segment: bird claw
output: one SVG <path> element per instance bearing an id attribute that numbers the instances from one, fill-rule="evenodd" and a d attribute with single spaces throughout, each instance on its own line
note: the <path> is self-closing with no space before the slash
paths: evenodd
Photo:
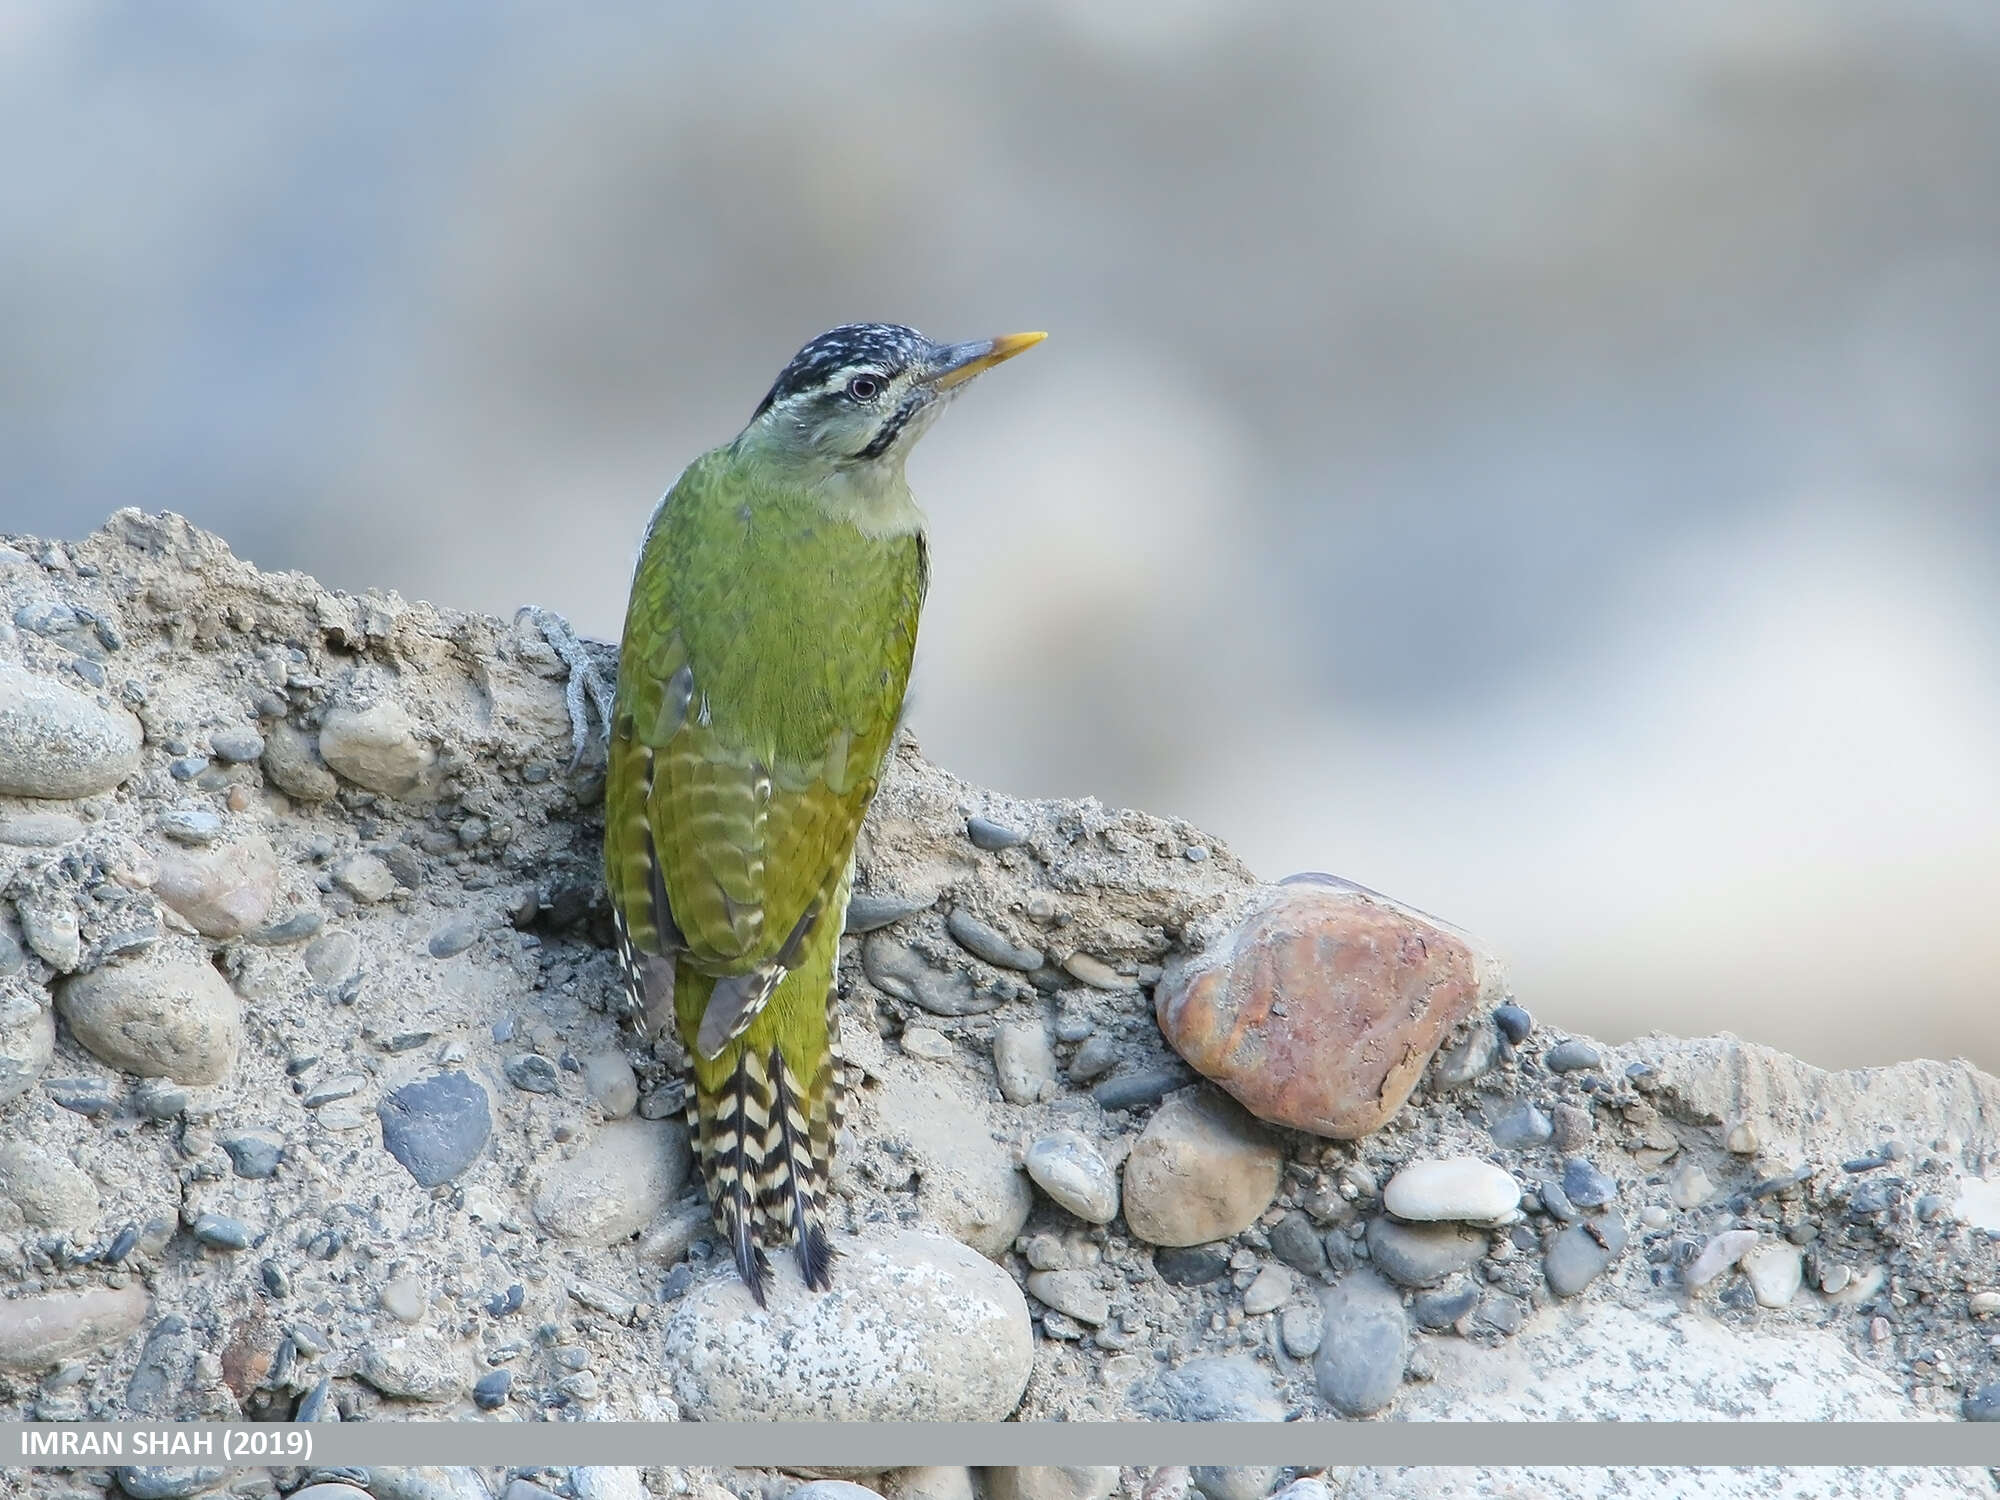
<path id="1" fill-rule="evenodd" d="M 588 649 L 565 618 L 555 612 L 531 605 L 523 609 L 540 633 L 570 672 L 565 687 L 565 702 L 571 725 L 573 753 L 568 770 L 572 774 L 583 764 L 592 741 L 591 718 L 593 709 L 608 742 L 616 686 L 599 670 Z"/>

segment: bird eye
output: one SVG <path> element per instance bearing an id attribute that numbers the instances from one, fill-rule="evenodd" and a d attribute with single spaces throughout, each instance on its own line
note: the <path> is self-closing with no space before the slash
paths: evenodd
<path id="1" fill-rule="evenodd" d="M 846 392 L 849 397 L 857 401 L 866 402 L 874 400 L 882 391 L 884 383 L 880 376 L 869 374 L 860 374 L 852 378 L 847 384 Z"/>

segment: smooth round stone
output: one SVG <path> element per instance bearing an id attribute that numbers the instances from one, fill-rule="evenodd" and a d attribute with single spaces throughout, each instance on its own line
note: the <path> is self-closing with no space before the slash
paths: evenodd
<path id="1" fill-rule="evenodd" d="M 1760 1235 L 1754 1230 L 1741 1229 L 1725 1231 L 1712 1237 L 1682 1274 L 1687 1287 L 1698 1289 L 1716 1280 L 1725 1272 L 1739 1263 L 1746 1253 L 1757 1244 Z"/>
<path id="2" fill-rule="evenodd" d="M 117 1344 L 138 1330 L 148 1314 L 151 1302 L 144 1286 L 132 1285 L 119 1289 L 95 1288 L 80 1292 L 46 1292 L 0 1301 L 0 1369 L 31 1375 L 55 1368 L 66 1360 Z"/>
<path id="3" fill-rule="evenodd" d="M 239 936 L 267 924 L 276 900 L 279 868 L 275 851 L 260 834 L 205 848 L 181 850 L 161 856 L 154 892 L 206 937 L 221 939 Z"/>
<path id="4" fill-rule="evenodd" d="M 631 1114 L 638 1104 L 638 1079 L 624 1051 L 613 1048 L 593 1053 L 583 1060 L 583 1075 L 586 1088 L 608 1118 L 621 1118 Z"/>
<path id="5" fill-rule="evenodd" d="M 1529 1101 L 1518 1101 L 1492 1119 L 1487 1129 L 1496 1146 L 1506 1149 L 1529 1149 L 1547 1143 L 1553 1137 L 1553 1124 L 1548 1115 Z"/>
<path id="6" fill-rule="evenodd" d="M 1316 1352 L 1323 1338 L 1323 1313 L 1317 1298 L 1287 1306 L 1280 1315 L 1280 1342 L 1286 1353 L 1296 1359 L 1308 1358 Z"/>
<path id="7" fill-rule="evenodd" d="M 290 1500 L 372 1500 L 366 1492 L 338 1480 L 311 1484 L 292 1493 Z"/>
<path id="8" fill-rule="evenodd" d="M 1140 987 L 1137 977 L 1121 974 L 1108 963 L 1092 955 L 1079 951 L 1071 954 L 1062 960 L 1061 968 L 1071 976 L 1091 988 L 1108 992 L 1132 991 Z"/>
<path id="9" fill-rule="evenodd" d="M 0 843 L 17 847 L 46 848 L 59 847 L 82 837 L 85 828 L 79 820 L 67 814 L 49 812 L 18 814 L 0 817 Z"/>
<path id="10" fill-rule="evenodd" d="M 1015 1163 L 1011 1149 L 993 1138 L 993 1124 L 984 1110 L 926 1070 L 899 1080 L 877 1100 L 876 1127 L 884 1136 L 905 1142 L 904 1164 L 916 1168 L 916 1208 L 922 1222 L 987 1256 L 1003 1255 L 1019 1234 L 1033 1208 L 1034 1196 L 1030 1180 Z"/>
<path id="11" fill-rule="evenodd" d="M 862 943 L 863 969 L 870 983 L 882 993 L 940 1015 L 955 1016 L 988 1013 L 1003 1003 L 999 993 L 976 991 L 969 976 L 957 970 L 946 972 L 932 967 L 920 954 L 885 930 L 870 934 Z"/>
<path id="12" fill-rule="evenodd" d="M 292 724 L 282 721 L 273 726 L 261 757 L 263 770 L 273 784 L 295 801 L 307 804 L 323 803 L 336 795 L 339 789 L 339 781 L 321 760 L 312 738 Z"/>
<path id="13" fill-rule="evenodd" d="M 946 920 L 947 931 L 960 946 L 994 966 L 1024 972 L 1031 972 L 1043 966 L 1044 956 L 1039 949 L 1019 945 L 965 908 L 952 909 Z"/>
<path id="14" fill-rule="evenodd" d="M 362 1352 L 357 1375 L 384 1395 L 431 1404 L 441 1404 L 457 1400 L 467 1392 L 470 1384 L 459 1349 L 429 1331 L 417 1330 L 385 1342 L 370 1343 Z"/>
<path id="15" fill-rule="evenodd" d="M 332 771 L 361 787 L 393 797 L 406 797 L 421 790 L 436 761 L 435 753 L 418 738 L 416 725 L 407 712 L 393 700 L 383 699 L 365 708 L 338 706 L 326 711 L 318 735 L 318 755 Z"/>
<path id="16" fill-rule="evenodd" d="M 221 816 L 213 810 L 205 807 L 181 807 L 163 811 L 156 820 L 157 829 L 166 837 L 180 843 L 193 846 L 204 846 L 214 843 L 222 834 L 224 825 Z"/>
<path id="17" fill-rule="evenodd" d="M 1559 1297 L 1574 1297 L 1613 1263 L 1626 1247 L 1628 1236 L 1623 1220 L 1618 1215 L 1609 1215 L 1589 1222 L 1572 1225 L 1557 1235 L 1545 1257 L 1544 1272 L 1551 1290 Z"/>
<path id="18" fill-rule="evenodd" d="M 1041 1137 L 1028 1148 L 1023 1161 L 1029 1177 L 1054 1201 L 1088 1223 L 1110 1223 L 1119 1210 L 1119 1183 L 1093 1143 L 1076 1131 L 1063 1129 Z"/>
<path id="19" fill-rule="evenodd" d="M 1699 1165 L 1689 1162 L 1675 1173 L 1669 1183 L 1669 1195 L 1675 1207 L 1684 1211 L 1700 1207 L 1710 1201 L 1715 1191 L 1714 1185 Z"/>
<path id="20" fill-rule="evenodd" d="M 222 1082 L 232 1071 L 242 1039 L 241 1005 L 235 993 L 213 966 L 155 952 L 129 962 L 100 968 L 64 983 L 57 1002 L 77 1041 L 104 1063 L 142 1077 L 167 1077 L 185 1085 L 210 1086 Z"/>
<path id="21" fill-rule="evenodd" d="M 1987 1422 L 2000 1421 L 2000 1379 L 1983 1385 L 1966 1393 L 1962 1405 L 1964 1419 L 1969 1422 Z"/>
<path id="22" fill-rule="evenodd" d="M 442 921 L 430 934 L 426 947 L 431 957 L 441 959 L 453 957 L 469 949 L 478 939 L 481 929 L 481 918 L 477 913 L 466 912 Z"/>
<path id="23" fill-rule="evenodd" d="M 1613 1201 L 1617 1194 L 1617 1184 L 1582 1157 L 1571 1157 L 1565 1163 L 1562 1176 L 1562 1185 L 1565 1196 L 1578 1208 L 1587 1210 L 1605 1207 Z"/>
<path id="24" fill-rule="evenodd" d="M 1067 1072 L 1070 1084 L 1079 1086 L 1090 1083 L 1110 1070 L 1118 1061 L 1121 1049 L 1117 1040 L 1111 1036 L 1098 1035 L 1090 1038 L 1081 1045 L 1072 1059 Z"/>
<path id="25" fill-rule="evenodd" d="M 854 892 L 850 898 L 843 926 L 844 932 L 851 935 L 867 934 L 928 909 L 932 901 L 891 893 Z"/>
<path id="26" fill-rule="evenodd" d="M 379 1293 L 381 1307 L 400 1322 L 411 1326 L 421 1322 L 427 1310 L 428 1300 L 420 1283 L 410 1276 L 395 1277 L 384 1284 Z"/>
<path id="27" fill-rule="evenodd" d="M 83 1239 L 95 1230 L 102 1207 L 94 1179 L 65 1157 L 49 1151 L 30 1140 L 0 1141 L 0 1199 L 11 1201 L 29 1225 Z"/>
<path id="28" fill-rule="evenodd" d="M 1497 1007 L 1493 1013 L 1493 1021 L 1508 1042 L 1517 1046 L 1523 1042 L 1531 1032 L 1533 1024 L 1531 1014 L 1518 1004 L 1508 1003 Z"/>
<path id="29" fill-rule="evenodd" d="M 1282 1471 L 1272 1466 L 1194 1466 L 1189 1472 L 1192 1488 L 1206 1500 L 1264 1500 Z"/>
<path id="30" fill-rule="evenodd" d="M 967 837 L 977 848 L 989 852 L 997 852 L 1026 843 L 1029 836 L 1026 831 L 977 815 L 968 818 L 966 824 Z"/>
<path id="31" fill-rule="evenodd" d="M 487 1093 L 480 1084 L 462 1072 L 450 1071 L 400 1086 L 380 1100 L 377 1107 L 385 1149 L 425 1188 L 434 1188 L 458 1176 L 480 1157 L 491 1131 L 491 1113 Z"/>
<path id="32" fill-rule="evenodd" d="M 132 1500 L 188 1500 L 209 1493 L 222 1485 L 229 1471 L 219 1466 L 119 1466 L 114 1469 L 119 1489 Z"/>
<path id="33" fill-rule="evenodd" d="M 953 1055 L 954 1049 L 951 1040 L 933 1028 L 918 1026 L 910 1026 L 905 1029 L 900 1039 L 902 1049 L 907 1055 L 923 1060 L 936 1062 L 948 1059 Z"/>
<path id="34" fill-rule="evenodd" d="M 1133 1147 L 1123 1170 L 1123 1205 L 1126 1222 L 1135 1236 L 1154 1245 L 1192 1245 L 1230 1238 L 1252 1224 L 1274 1200 L 1282 1173 L 1283 1151 L 1270 1133 L 1230 1098 L 1204 1085 L 1169 1097 L 1154 1115 Z"/>
<path id="35" fill-rule="evenodd" d="M 989 1500 L 1105 1500 L 1117 1486 L 1120 1473 L 1117 1467 L 1036 1465 L 987 1468 Z"/>
<path id="36" fill-rule="evenodd" d="M 23 899 L 16 905 L 24 937 L 30 949 L 59 973 L 73 973 L 80 967 L 82 948 L 78 917 L 75 908 L 65 899 L 55 897 L 41 900 Z"/>
<path id="37" fill-rule="evenodd" d="M 1003 1022 L 996 1030 L 993 1046 L 995 1072 L 1002 1095 L 1013 1105 L 1028 1105 L 1038 1101 L 1044 1089 L 1055 1080 L 1056 1062 L 1044 1025 L 1038 1020 L 1020 1022 Z"/>
<path id="38" fill-rule="evenodd" d="M 361 852 L 350 856 L 336 865 L 332 873 L 334 882 L 358 901 L 370 904 L 378 903 L 393 894 L 399 882 L 386 862 L 377 855 Z"/>
<path id="39" fill-rule="evenodd" d="M 475 1405 L 482 1410 L 495 1410 L 506 1404 L 512 1385 L 512 1372 L 505 1368 L 498 1368 L 485 1373 L 473 1386 L 472 1394 Z"/>
<path id="40" fill-rule="evenodd" d="M 1417 1160 L 1400 1169 L 1384 1190 L 1384 1205 L 1393 1216 L 1410 1221 L 1454 1220 L 1475 1223 L 1490 1223 L 1509 1217 L 1519 1205 L 1522 1188 L 1510 1173 L 1476 1157 Z"/>
<path id="41" fill-rule="evenodd" d="M 1000 1421 L 1012 1413 L 1024 1394 L 1034 1361 L 1034 1338 L 1026 1301 L 1008 1273 L 958 1242 L 927 1233 L 904 1233 L 887 1240 L 842 1243 L 832 1289 L 818 1293 L 803 1286 L 791 1255 L 774 1256 L 767 1308 L 761 1308 L 727 1265 L 694 1287 L 674 1307 L 665 1329 L 664 1360 L 683 1410 L 700 1421 Z"/>
<path id="42" fill-rule="evenodd" d="M 1277 1259 L 1305 1276 L 1315 1277 L 1327 1268 L 1327 1260 L 1320 1233 L 1308 1215 L 1298 1210 L 1292 1210 L 1269 1230 L 1269 1239 L 1272 1252 Z"/>
<path id="43" fill-rule="evenodd" d="M 1322 1293 L 1323 1337 L 1314 1357 L 1315 1381 L 1321 1396 L 1343 1417 L 1363 1417 L 1385 1409 L 1400 1388 L 1409 1352 L 1409 1333 L 1399 1292 L 1370 1271 L 1356 1271 Z"/>
<path id="44" fill-rule="evenodd" d="M 257 1239 L 257 1232 L 241 1220 L 227 1215 L 206 1212 L 198 1215 L 190 1231 L 197 1241 L 207 1247 L 227 1252 L 238 1252 L 249 1248 Z"/>
<path id="45" fill-rule="evenodd" d="M 1418 1326 L 1430 1331 L 1441 1331 L 1453 1327 L 1473 1311 L 1479 1302 L 1480 1290 L 1476 1284 L 1462 1277 L 1455 1277 L 1440 1288 L 1418 1292 L 1412 1300 L 1411 1313 Z"/>
<path id="46" fill-rule="evenodd" d="M 1501 1043 L 1497 1029 L 1490 1022 L 1476 1021 L 1458 1044 L 1439 1054 L 1433 1069 L 1433 1077 L 1438 1087 L 1447 1089 L 1461 1087 L 1479 1078 L 1489 1071 L 1498 1060 Z"/>
<path id="47" fill-rule="evenodd" d="M 55 1036 L 54 1018 L 51 1011 L 23 994 L 0 991 L 0 1105 L 30 1090 L 53 1059 Z"/>
<path id="48" fill-rule="evenodd" d="M 229 764 L 250 764 L 259 760 L 266 748 L 263 736 L 246 726 L 236 726 L 215 731 L 211 737 L 211 754 L 216 759 Z"/>
<path id="49" fill-rule="evenodd" d="M 245 1129 L 220 1137 L 218 1143 L 229 1157 L 235 1174 L 241 1178 L 253 1180 L 267 1179 L 275 1175 L 285 1148 L 284 1138 L 275 1131 L 259 1129 Z"/>
<path id="50" fill-rule="evenodd" d="M 608 1247 L 634 1237 L 666 1209 L 686 1181 L 691 1161 L 687 1133 L 679 1122 L 630 1119 L 609 1122 L 598 1129 L 591 1142 L 574 1156 L 549 1168 L 532 1203 L 536 1220 L 549 1234 L 573 1243 Z"/>
<path id="51" fill-rule="evenodd" d="M 139 770 L 143 731 L 137 719 L 124 709 L 100 707 L 90 696 L 11 663 L 0 662 L 0 795 L 49 799 L 81 799 L 113 790 Z"/>
<path id="52" fill-rule="evenodd" d="M 1292 1293 L 1292 1281 L 1289 1272 L 1281 1266 L 1265 1266 L 1259 1271 L 1249 1287 L 1244 1290 L 1243 1311 L 1247 1316 L 1258 1316 L 1276 1310 Z"/>
<path id="53" fill-rule="evenodd" d="M 1544 1064 L 1551 1072 L 1564 1073 L 1598 1068 L 1601 1063 L 1601 1056 L 1597 1048 L 1579 1039 L 1567 1039 L 1548 1049 L 1544 1056 Z"/>
<path id="54" fill-rule="evenodd" d="M 1186 1067 L 1169 1064 L 1121 1072 L 1095 1085 L 1091 1091 L 1092 1100 L 1107 1112 L 1145 1108 L 1155 1104 L 1193 1081 Z"/>
<path id="55" fill-rule="evenodd" d="M 351 972 L 360 957 L 359 941 L 349 932 L 342 930 L 327 933 L 313 941 L 303 952 L 302 961 L 308 973 L 320 984 L 335 984 Z"/>
<path id="56" fill-rule="evenodd" d="M 1384 1217 L 1370 1220 L 1365 1238 L 1375 1268 L 1395 1282 L 1414 1288 L 1432 1286 L 1477 1263 L 1487 1251 L 1487 1235 L 1455 1222 L 1408 1224 Z"/>
<path id="57" fill-rule="evenodd" d="M 1058 1269 L 1032 1272 L 1026 1280 L 1027 1292 L 1047 1306 L 1090 1326 L 1100 1326 L 1109 1319 L 1109 1299 L 1099 1286 L 1094 1273 L 1075 1269 Z"/>
<path id="58" fill-rule="evenodd" d="M 1744 1255 L 1740 1264 L 1751 1285 L 1756 1301 L 1763 1307 L 1776 1309 L 1788 1306 L 1803 1286 L 1803 1257 L 1799 1247 L 1779 1241 L 1765 1240 Z"/>
<path id="59" fill-rule="evenodd" d="M 1163 1246 L 1156 1249 L 1154 1255 L 1154 1267 L 1162 1279 L 1172 1285 L 1183 1286 L 1203 1285 L 1219 1279 L 1229 1272 L 1227 1255 L 1212 1246 L 1177 1247 Z"/>

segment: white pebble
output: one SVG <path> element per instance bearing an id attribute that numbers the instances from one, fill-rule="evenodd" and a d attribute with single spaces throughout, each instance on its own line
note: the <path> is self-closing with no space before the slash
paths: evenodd
<path id="1" fill-rule="evenodd" d="M 1737 1264 L 1758 1241 L 1757 1231 L 1740 1229 L 1723 1232 L 1713 1237 L 1685 1271 L 1685 1282 L 1691 1289 L 1704 1287 Z"/>
<path id="2" fill-rule="evenodd" d="M 1748 1252 L 1742 1259 L 1742 1266 L 1751 1283 L 1756 1299 L 1761 1306 L 1774 1309 L 1787 1306 L 1800 1289 L 1803 1281 L 1802 1252 L 1795 1246 L 1779 1241 L 1765 1241 Z"/>
<path id="3" fill-rule="evenodd" d="M 1118 1212 L 1118 1186 L 1113 1174 L 1093 1144 L 1075 1130 L 1058 1130 L 1033 1142 L 1025 1156 L 1024 1165 L 1031 1179 L 1053 1200 L 1089 1223 L 1108 1223 Z"/>
<path id="4" fill-rule="evenodd" d="M 1510 1173 L 1476 1157 L 1413 1161 L 1395 1175 L 1384 1190 L 1384 1204 L 1390 1214 L 1409 1221 L 1456 1221 L 1490 1223 L 1509 1217 L 1517 1210 L 1522 1188 Z"/>

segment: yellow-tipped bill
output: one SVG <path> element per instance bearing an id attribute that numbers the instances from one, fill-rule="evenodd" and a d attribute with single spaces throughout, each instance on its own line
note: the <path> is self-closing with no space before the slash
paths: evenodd
<path id="1" fill-rule="evenodd" d="M 1047 337 L 1046 332 L 1037 331 L 1006 335 L 991 339 L 974 341 L 947 346 L 939 350 L 928 382 L 939 390 L 948 390 L 1039 343 Z"/>

